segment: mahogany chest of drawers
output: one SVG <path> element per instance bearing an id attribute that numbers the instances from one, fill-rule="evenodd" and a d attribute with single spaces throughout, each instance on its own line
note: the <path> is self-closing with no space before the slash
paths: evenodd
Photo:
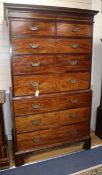
<path id="1" fill-rule="evenodd" d="M 4 119 L 3 114 L 3 105 L 5 102 L 5 92 L 4 91 L 0 91 L 0 169 L 8 168 L 9 166 L 8 150 L 7 145 L 7 139 L 5 131 Z"/>
<path id="2" fill-rule="evenodd" d="M 84 148 L 89 149 L 91 144 L 90 133 L 91 93 L 90 87 L 91 75 L 92 50 L 93 30 L 93 19 L 97 11 L 73 9 L 69 8 L 38 6 L 29 6 L 5 4 L 5 15 L 8 20 L 10 35 L 11 55 L 12 89 L 12 113 L 13 127 L 14 153 L 16 165 L 20 165 L 24 163 L 24 156 L 28 153 L 38 150 L 67 143 L 78 141 L 85 141 Z"/>

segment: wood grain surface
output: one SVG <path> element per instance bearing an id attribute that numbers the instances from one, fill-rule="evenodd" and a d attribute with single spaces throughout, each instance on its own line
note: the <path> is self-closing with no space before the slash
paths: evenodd
<path id="1" fill-rule="evenodd" d="M 12 32 L 12 36 L 16 36 L 14 37 L 25 35 L 25 36 L 27 35 L 31 35 L 35 36 L 39 35 L 40 37 L 40 35 L 47 36 L 55 36 L 56 32 L 55 27 L 55 23 L 46 21 L 44 22 L 39 21 L 38 23 L 38 21 L 24 20 L 25 21 L 21 20 L 23 21 L 12 20 L 11 23 Z"/>
<path id="2" fill-rule="evenodd" d="M 90 132 L 89 125 L 87 122 L 82 122 L 84 123 L 70 125 L 66 126 L 58 127 L 52 129 L 40 131 L 33 132 L 22 134 L 17 135 L 17 150 L 20 151 L 30 149 L 36 150 L 40 148 L 47 147 L 53 145 L 55 145 L 59 143 L 65 143 L 69 141 L 72 141 L 76 139 L 84 138 L 85 136 L 89 136 L 89 130 Z"/>
<path id="3" fill-rule="evenodd" d="M 45 39 L 39 38 L 13 38 L 12 41 L 12 47 L 13 55 L 22 54 L 40 53 L 90 53 L 92 48 L 92 40 L 90 39 L 58 39 L 51 39 L 43 38 Z"/>
<path id="4" fill-rule="evenodd" d="M 57 36 L 68 36 L 72 37 L 72 36 L 76 37 L 80 36 L 87 37 L 92 37 L 92 33 L 93 33 L 92 29 L 92 25 L 84 24 L 86 25 L 80 24 L 75 23 L 77 24 L 74 23 L 72 24 L 65 22 L 61 22 L 63 23 L 57 23 Z"/>
<path id="5" fill-rule="evenodd" d="M 85 91 L 87 92 L 78 93 L 80 92 L 70 93 L 61 93 L 49 95 L 44 95 L 37 97 L 33 97 L 20 98 L 13 100 L 13 104 L 14 116 L 30 114 L 33 114 L 45 112 L 54 111 L 67 109 L 79 107 L 89 106 L 91 103 L 91 92 L 89 91 Z"/>
<path id="6" fill-rule="evenodd" d="M 55 72 L 58 73 L 70 72 L 85 71 L 90 71 L 91 63 L 91 56 L 90 54 L 76 55 L 55 55 L 51 54 L 53 55 L 30 55 L 14 56 L 12 60 L 12 63 L 13 75 L 24 74 L 39 74 L 50 73 L 54 74 Z"/>
<path id="7" fill-rule="evenodd" d="M 76 37 L 80 36 L 85 37 L 92 37 L 92 25 L 87 24 L 83 24 L 85 25 L 78 23 L 80 24 L 74 23 L 76 22 L 70 23 L 64 21 L 62 22 L 54 22 L 42 21 L 44 22 L 39 21 L 39 22 L 35 20 L 26 20 L 22 21 L 12 20 L 11 23 L 12 32 L 12 36 L 15 37 L 25 35 L 42 36 L 72 36 Z"/>
<path id="8" fill-rule="evenodd" d="M 78 108 L 61 111 L 48 113 L 47 113 L 31 115 L 24 116 L 20 117 L 16 117 L 15 120 L 16 132 L 19 133 L 34 131 L 46 129 L 58 127 L 64 125 L 72 124 L 84 121 L 89 121 L 90 119 L 90 106 L 88 107 Z"/>
<path id="9" fill-rule="evenodd" d="M 13 82 L 14 96 L 34 95 L 38 89 L 40 94 L 53 93 L 65 91 L 71 91 L 75 90 L 88 89 L 90 86 L 90 72 L 84 72 L 82 73 L 71 73 L 63 74 L 45 75 L 30 75 L 14 76 L 13 78 Z"/>

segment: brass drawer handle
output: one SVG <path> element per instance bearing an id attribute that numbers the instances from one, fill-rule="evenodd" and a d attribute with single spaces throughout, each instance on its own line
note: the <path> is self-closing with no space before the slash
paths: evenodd
<path id="1" fill-rule="evenodd" d="M 79 32 L 79 27 L 78 29 L 75 25 L 72 29 L 72 32 L 76 33 Z"/>
<path id="2" fill-rule="evenodd" d="M 37 31 L 39 28 L 39 26 L 29 26 L 30 30 L 35 31 Z"/>
<path id="3" fill-rule="evenodd" d="M 32 104 L 32 108 L 34 109 L 38 109 L 40 106 L 40 104 Z"/>
<path id="4" fill-rule="evenodd" d="M 36 63 L 31 62 L 32 67 L 36 67 L 40 66 L 40 62 L 36 62 Z"/>
<path id="5" fill-rule="evenodd" d="M 71 60 L 73 61 L 69 61 L 69 64 L 73 66 L 78 64 L 78 61 L 76 60 Z"/>
<path id="6" fill-rule="evenodd" d="M 69 116 L 71 118 L 77 118 L 78 117 L 76 113 L 70 113 Z"/>
<path id="7" fill-rule="evenodd" d="M 40 48 L 39 47 L 39 45 L 38 44 L 34 44 L 30 43 L 29 46 L 34 49 Z"/>
<path id="8" fill-rule="evenodd" d="M 39 88 L 39 83 L 37 82 L 33 82 L 31 83 L 32 87 L 37 88 Z"/>
<path id="9" fill-rule="evenodd" d="M 69 101 L 73 104 L 76 104 L 78 101 L 78 99 L 72 99 Z"/>
<path id="10" fill-rule="evenodd" d="M 37 126 L 35 125 L 40 125 L 41 121 L 42 120 L 33 120 L 31 121 L 32 125 Z"/>
<path id="11" fill-rule="evenodd" d="M 79 44 L 75 43 L 71 44 L 70 46 L 75 49 L 79 47 Z"/>
<path id="12" fill-rule="evenodd" d="M 39 137 L 37 138 L 33 138 L 32 141 L 33 143 L 37 143 L 40 142 L 41 138 Z"/>
<path id="13" fill-rule="evenodd" d="M 76 84 L 78 80 L 76 79 L 71 79 L 68 81 L 72 84 Z"/>

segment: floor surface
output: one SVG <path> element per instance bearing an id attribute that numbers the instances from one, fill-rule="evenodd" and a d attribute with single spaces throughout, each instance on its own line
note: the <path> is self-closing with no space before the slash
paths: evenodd
<path id="1" fill-rule="evenodd" d="M 79 151 L 81 151 L 83 146 L 83 142 L 77 142 L 79 143 L 69 144 L 65 146 L 61 146 L 54 148 L 52 148 L 40 151 L 36 153 L 33 153 L 25 157 L 25 163 L 29 163 L 36 162 L 48 159 L 55 157 L 56 157 L 67 154 Z M 92 147 L 100 145 L 102 145 L 102 140 L 95 135 L 94 132 L 91 132 L 92 143 Z M 16 166 L 15 165 L 13 158 L 12 146 L 12 142 L 10 140 L 9 143 L 9 147 L 10 163 L 10 167 Z"/>

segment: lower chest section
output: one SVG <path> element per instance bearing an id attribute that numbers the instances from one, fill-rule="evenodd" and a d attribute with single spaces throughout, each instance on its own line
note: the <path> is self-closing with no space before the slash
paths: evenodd
<path id="1" fill-rule="evenodd" d="M 14 121 L 15 125 L 15 129 L 17 144 L 17 151 L 31 150 L 35 150 L 65 143 L 71 142 L 76 140 L 76 141 L 89 136 L 90 130 L 90 122 L 91 100 L 91 93 L 92 92 L 88 91 L 83 92 L 62 93 L 46 95 L 42 95 L 38 97 L 30 97 L 17 98 L 13 100 Z"/>

